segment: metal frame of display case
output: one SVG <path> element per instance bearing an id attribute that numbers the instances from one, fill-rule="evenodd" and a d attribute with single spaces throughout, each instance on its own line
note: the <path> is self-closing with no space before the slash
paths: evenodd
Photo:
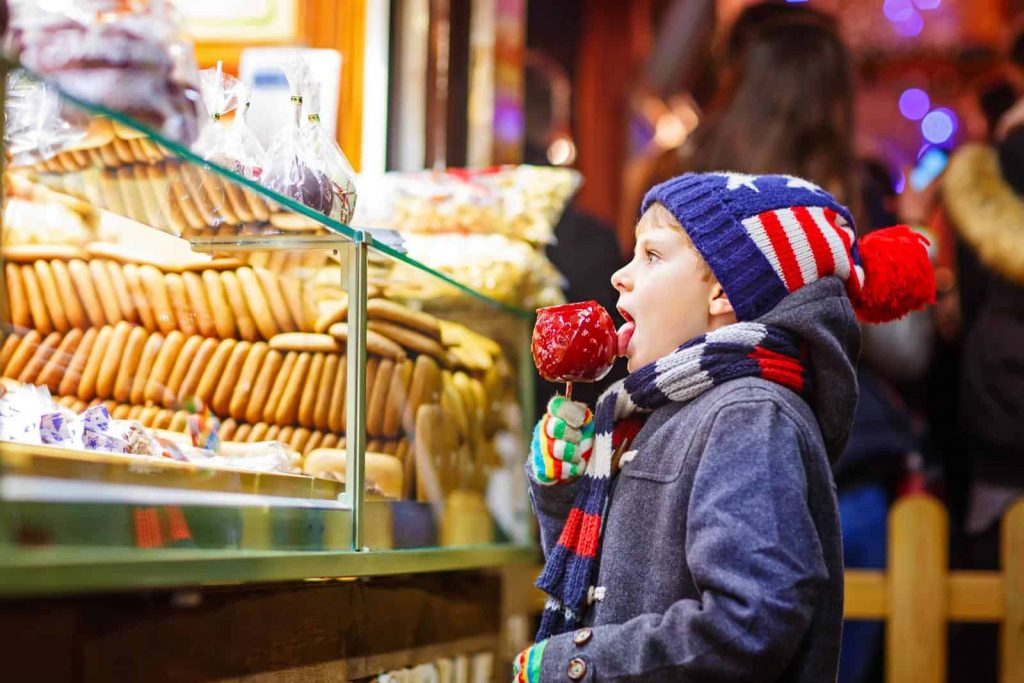
<path id="1" fill-rule="evenodd" d="M 318 249 L 337 249 L 342 259 L 342 285 L 350 293 L 346 361 L 347 483 L 333 512 L 349 519 L 348 550 L 277 550 L 104 547 L 74 544 L 35 548 L 11 545 L 6 528 L 10 511 L 0 512 L 0 595 L 28 595 L 286 580 L 320 580 L 491 567 L 534 560 L 538 554 L 534 543 L 501 542 L 477 546 L 429 547 L 404 550 L 375 550 L 367 529 L 368 513 L 384 502 L 368 499 L 365 492 L 367 319 L 368 259 L 370 248 L 426 272 L 524 323 L 533 317 L 530 313 L 493 301 L 373 238 L 372 232 L 353 229 L 199 157 L 187 149 L 116 112 L 65 94 L 61 96 L 90 113 L 104 116 L 144 134 L 176 156 L 257 193 L 316 222 L 329 232 L 325 236 L 199 237 L 189 241 L 194 251 L 260 251 Z M 517 337 L 523 346 L 519 360 L 520 405 L 527 411 L 532 405 L 532 373 L 523 365 L 528 356 L 529 331 Z M 9 458 L 22 458 L 35 447 L 0 443 L 0 503 L 5 503 L 3 481 Z M 0 94 L 6 102 L 6 74 L 17 65 L 0 60 L 3 77 Z M 5 297 L 0 297 L 0 320 L 9 319 Z M 74 502 L 61 512 L 72 517 L 77 511 Z M 295 509 L 280 505 L 278 511 L 290 512 Z M 0 220 L 0 245 L 4 227 Z M 0 267 L 5 262 L 0 248 Z"/>

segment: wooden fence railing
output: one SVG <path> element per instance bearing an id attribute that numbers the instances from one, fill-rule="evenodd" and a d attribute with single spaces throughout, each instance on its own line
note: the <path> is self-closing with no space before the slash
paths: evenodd
<path id="1" fill-rule="evenodd" d="M 1001 624 L 1000 661 L 1000 680 L 1004 683 L 1024 681 L 1024 500 L 1018 501 L 1007 511 L 1001 524 L 1001 571 L 948 571 L 948 515 L 941 503 L 929 495 L 915 495 L 900 500 L 893 506 L 889 517 L 888 566 L 886 571 L 846 569 L 845 617 L 849 619 L 877 619 L 886 621 L 886 683 L 940 683 L 945 681 L 948 661 L 947 624 L 951 622 L 985 622 Z"/>

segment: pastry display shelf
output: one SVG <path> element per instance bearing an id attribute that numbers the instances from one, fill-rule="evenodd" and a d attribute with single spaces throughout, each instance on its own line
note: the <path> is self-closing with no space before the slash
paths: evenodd
<path id="1" fill-rule="evenodd" d="M 265 581 L 317 579 L 468 569 L 535 559 L 536 547 L 499 537 L 494 544 L 419 547 L 437 540 L 430 503 L 379 499 L 366 491 L 368 261 L 378 258 L 422 271 L 464 297 L 469 316 L 490 315 L 512 320 L 518 360 L 528 359 L 528 328 L 534 313 L 499 303 L 404 254 L 396 235 L 352 228 L 200 156 L 116 111 L 61 93 L 63 103 L 88 114 L 103 129 L 115 127 L 126 151 L 150 155 L 149 168 L 161 170 L 152 177 L 129 173 L 109 152 L 76 154 L 63 167 L 41 164 L 30 169 L 34 182 L 93 206 L 98 214 L 111 213 L 138 223 L 140 232 L 160 230 L 185 239 L 196 253 L 336 251 L 342 288 L 348 293 L 348 334 L 344 346 L 346 369 L 347 483 L 305 476 L 197 466 L 130 457 L 100 456 L 46 447 L 0 443 L 0 595 L 43 594 Z M 522 361 L 515 375 L 522 414 L 531 415 L 532 374 Z M 164 539 L 161 548 L 143 533 L 147 528 Z M 0 323 L 8 319 L 4 298 L 0 296 Z M 202 195 L 206 204 L 181 210 Z M 2 60 L 3 72 L 18 66 Z M 5 258 L 0 248 L 0 274 Z"/>

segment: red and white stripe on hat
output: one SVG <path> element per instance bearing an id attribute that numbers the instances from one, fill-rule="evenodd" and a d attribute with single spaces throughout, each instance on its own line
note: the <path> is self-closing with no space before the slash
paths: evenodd
<path id="1" fill-rule="evenodd" d="M 864 279 L 863 269 L 854 259 L 852 249 L 856 236 L 844 217 L 829 207 L 805 206 L 794 206 L 765 212 L 743 219 L 742 224 L 751 239 L 768 260 L 776 274 L 790 293 L 824 276 L 836 275 L 846 283 L 852 296 L 861 289 Z"/>

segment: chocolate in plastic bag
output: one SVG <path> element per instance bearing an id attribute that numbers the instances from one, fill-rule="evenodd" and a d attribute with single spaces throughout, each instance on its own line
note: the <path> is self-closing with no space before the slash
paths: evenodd
<path id="1" fill-rule="evenodd" d="M 334 194 L 329 177 L 315 159 L 301 125 L 304 92 L 310 79 L 308 65 L 300 58 L 289 62 L 284 69 L 290 86 L 292 111 L 283 128 L 274 139 L 269 148 L 261 182 L 266 187 L 325 215 L 330 215 L 334 202 Z"/>
<path id="2" fill-rule="evenodd" d="M 328 216 L 346 225 L 351 222 L 356 207 L 357 193 L 354 170 L 336 141 L 320 123 L 320 84 L 310 78 L 307 84 L 305 97 L 306 117 L 303 128 L 309 150 L 316 166 L 324 172 L 329 180 L 333 197 L 331 209 Z"/>

